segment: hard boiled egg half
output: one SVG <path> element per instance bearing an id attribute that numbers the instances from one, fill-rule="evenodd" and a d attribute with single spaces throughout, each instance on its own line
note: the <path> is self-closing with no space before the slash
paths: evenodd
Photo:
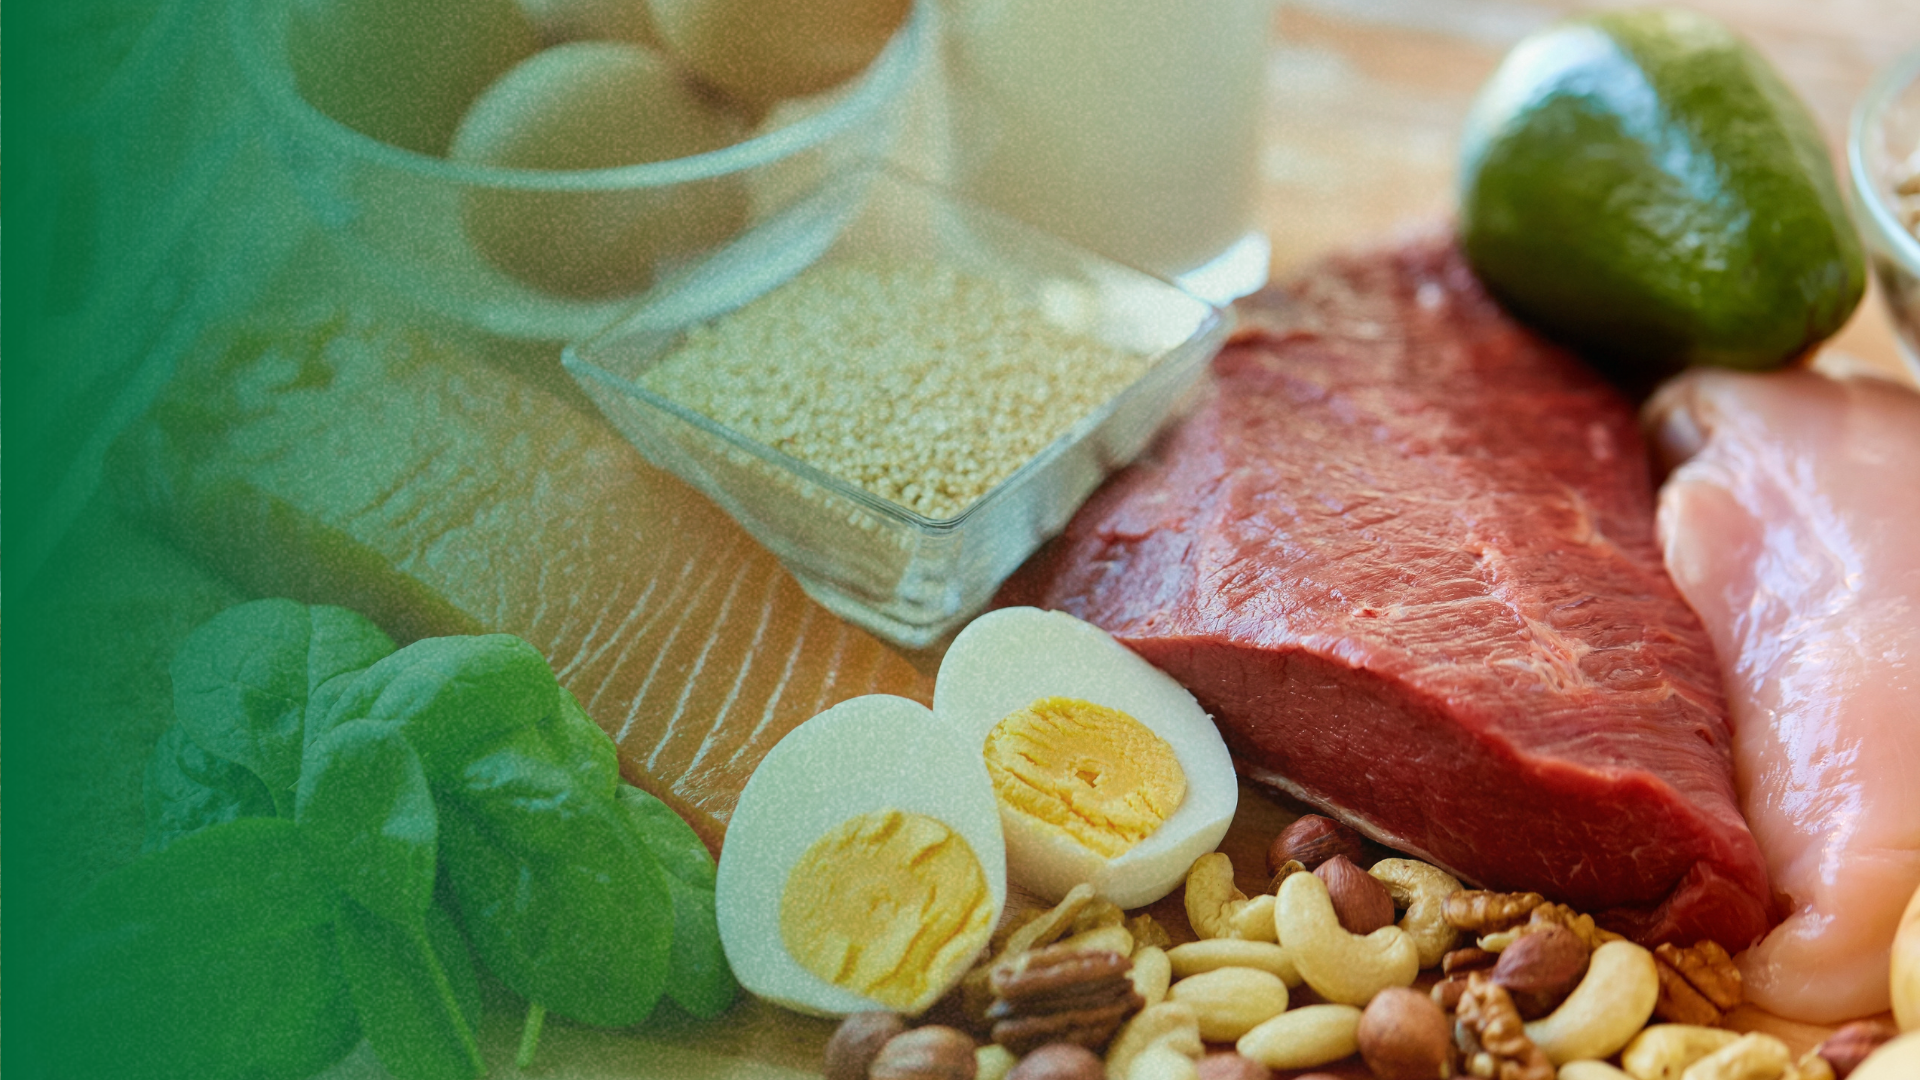
<path id="1" fill-rule="evenodd" d="M 878 1009 L 918 1015 L 955 984 L 984 948 L 1006 902 L 1006 862 L 999 817 L 985 763 L 976 749 L 961 743 L 925 706 L 903 698 L 875 694 L 844 702 L 796 727 L 771 750 L 749 779 L 732 816 L 717 870 L 716 913 L 723 949 L 739 982 L 755 995 L 798 1011 L 827 1016 Z"/>
<path id="2" fill-rule="evenodd" d="M 1237 782 L 1227 749 L 1210 718 L 1186 689 L 1095 626 L 1063 613 L 1020 606 L 993 611 L 974 620 L 957 636 L 941 663 L 935 687 L 934 715 L 973 751 L 988 770 L 1005 840 L 1010 879 L 1054 902 L 1080 882 L 1090 883 L 1098 895 L 1124 908 L 1142 907 L 1173 891 L 1198 857 L 1215 849 L 1229 827 L 1237 804 Z"/>

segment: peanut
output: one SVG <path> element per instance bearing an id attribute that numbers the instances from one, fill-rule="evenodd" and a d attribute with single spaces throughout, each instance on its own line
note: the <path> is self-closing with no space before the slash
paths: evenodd
<path id="1" fill-rule="evenodd" d="M 1340 1004 L 1309 1005 L 1281 1014 L 1252 1029 L 1235 1043 L 1238 1054 L 1275 1069 L 1303 1069 L 1331 1063 L 1355 1053 L 1358 1048 L 1357 1033 L 1362 1012 L 1359 1008 Z"/>
<path id="2" fill-rule="evenodd" d="M 1182 978 L 1223 967 L 1248 967 L 1267 971 L 1277 976 L 1290 987 L 1300 986 L 1301 978 L 1293 961 L 1286 949 L 1275 943 L 1223 939 L 1215 939 L 1179 945 L 1166 951 L 1174 978 Z"/>
<path id="3" fill-rule="evenodd" d="M 1193 1007 L 1202 1039 L 1211 1042 L 1229 1042 L 1237 1039 L 1259 1024 L 1285 1011 L 1288 1005 L 1288 989 L 1280 978 L 1268 972 L 1251 968 L 1226 967 L 1185 978 L 1171 987 L 1169 999 Z"/>

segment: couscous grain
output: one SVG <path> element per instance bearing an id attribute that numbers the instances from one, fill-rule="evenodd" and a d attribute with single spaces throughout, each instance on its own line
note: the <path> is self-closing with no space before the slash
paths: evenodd
<path id="1" fill-rule="evenodd" d="M 818 265 L 760 299 L 689 333 L 677 349 L 641 377 L 646 388 L 875 495 L 934 519 L 953 518 L 1146 370 L 1149 358 L 1104 344 L 1048 322 L 1036 304 L 1007 283 L 932 262 L 853 262 Z"/>

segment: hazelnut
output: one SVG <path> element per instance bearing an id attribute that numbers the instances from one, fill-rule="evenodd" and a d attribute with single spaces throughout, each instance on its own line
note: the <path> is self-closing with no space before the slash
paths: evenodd
<path id="1" fill-rule="evenodd" d="M 1308 869 L 1315 869 L 1335 855 L 1344 855 L 1356 863 L 1365 860 L 1364 841 L 1355 829 L 1320 815 L 1306 815 L 1289 824 L 1273 841 L 1268 854 L 1269 872 L 1277 872 L 1287 861 L 1298 861 Z"/>
<path id="2" fill-rule="evenodd" d="M 1357 1036 L 1360 1054 L 1377 1080 L 1445 1080 L 1451 1072 L 1452 1029 L 1444 1012 L 1426 995 L 1414 989 L 1397 987 L 1383 990 L 1372 999 L 1361 1016 Z"/>
<path id="3" fill-rule="evenodd" d="M 1878 1047 L 1899 1034 L 1897 1027 L 1886 1020 L 1863 1020 L 1844 1025 L 1816 1048 L 1815 1052 L 1831 1065 L 1836 1080 L 1844 1080 Z"/>
<path id="4" fill-rule="evenodd" d="M 1492 981 L 1506 989 L 1523 1019 L 1531 1020 L 1547 1016 L 1572 992 L 1586 972 L 1591 952 L 1577 934 L 1563 927 L 1552 925 L 1546 928 L 1519 936 L 1502 952 L 1492 971 Z"/>
<path id="5" fill-rule="evenodd" d="M 1322 863 L 1314 872 L 1326 885 L 1332 905 L 1342 927 L 1352 934 L 1365 935 L 1393 923 L 1395 911 L 1391 896 L 1385 885 L 1357 866 L 1343 854 L 1337 854 Z"/>
<path id="6" fill-rule="evenodd" d="M 869 1011 L 850 1014 L 841 1023 L 829 1040 L 825 1049 L 824 1080 L 867 1080 L 869 1066 L 886 1042 L 907 1030 L 901 1015 L 884 1011 Z"/>
<path id="7" fill-rule="evenodd" d="M 1197 1062 L 1196 1069 L 1198 1080 L 1271 1080 L 1272 1072 L 1267 1066 L 1237 1053 L 1225 1052 L 1206 1055 Z"/>
<path id="8" fill-rule="evenodd" d="M 1022 1057 L 1008 1074 L 1006 1080 L 1103 1080 L 1105 1074 L 1102 1059 L 1087 1048 L 1074 1044 L 1061 1042 L 1045 1044 Z"/>
<path id="9" fill-rule="evenodd" d="M 975 1080 L 977 1066 L 973 1039 L 957 1029 L 940 1025 L 928 1025 L 902 1033 L 887 1041 L 873 1060 L 868 1070 L 869 1080 Z"/>

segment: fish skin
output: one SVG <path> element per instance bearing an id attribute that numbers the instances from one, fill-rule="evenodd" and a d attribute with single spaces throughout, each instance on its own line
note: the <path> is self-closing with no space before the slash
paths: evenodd
<path id="1" fill-rule="evenodd" d="M 844 698 L 887 692 L 930 703 L 932 682 L 887 646 L 818 606 L 771 556 L 706 498 L 649 464 L 605 422 L 547 390 L 474 357 L 483 348 L 364 309 L 323 306 L 258 318 L 198 350 L 155 407 L 115 447 L 109 473 L 117 502 L 250 592 L 360 609 L 401 641 L 442 634 L 505 631 L 532 641 L 616 744 L 624 777 L 667 802 L 717 853 L 731 809 L 752 768 L 787 730 Z"/>
<path id="2" fill-rule="evenodd" d="M 1889 1007 L 1889 950 L 1903 906 L 1920 882 L 1920 539 L 1920 394 L 1877 379 L 1832 380 L 1806 371 L 1756 375 L 1697 370 L 1667 385 L 1645 412 L 1659 448 L 1676 467 L 1661 489 L 1658 524 L 1668 570 L 1713 637 L 1734 717 L 1735 776 L 1742 808 L 1766 859 L 1774 889 L 1791 900 L 1788 919 L 1739 958 L 1749 1000 L 1790 1019 L 1826 1023 L 1876 1013 Z"/>

